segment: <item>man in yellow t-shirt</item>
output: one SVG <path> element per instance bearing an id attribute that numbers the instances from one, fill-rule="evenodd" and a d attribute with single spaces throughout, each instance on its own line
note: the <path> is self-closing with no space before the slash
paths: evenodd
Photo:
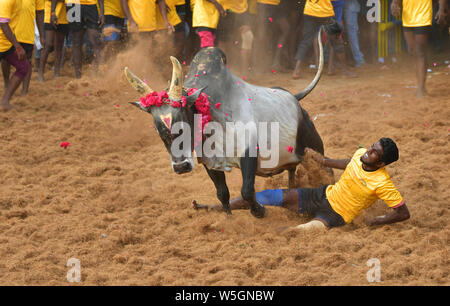
<path id="1" fill-rule="evenodd" d="M 121 0 L 104 0 L 104 5 L 105 23 L 103 28 L 103 32 L 104 36 L 103 38 L 104 42 L 109 43 L 109 42 L 113 43 L 121 40 L 120 34 L 124 25 L 124 18 L 125 16 L 121 4 Z"/>
<path id="2" fill-rule="evenodd" d="M 220 16 L 226 16 L 226 11 L 222 5 L 221 1 L 215 0 L 195 0 L 193 12 L 193 17 L 192 24 L 193 28 L 196 28 L 196 31 L 199 36 L 200 40 L 200 48 L 210 47 L 215 45 L 216 36 L 216 32 Z"/>
<path id="3" fill-rule="evenodd" d="M 17 69 L 5 88 L 3 96 L 0 102 L 0 111 L 9 111 L 12 107 L 9 101 L 21 82 L 26 76 L 30 69 L 30 64 L 27 60 L 25 51 L 18 41 L 15 34 L 15 30 L 18 24 L 20 17 L 20 13 L 22 6 L 22 0 L 1 0 L 0 5 L 0 60 L 6 61 Z"/>
<path id="4" fill-rule="evenodd" d="M 72 39 L 73 43 L 72 50 L 73 59 L 75 74 L 75 78 L 81 78 L 82 60 L 82 45 L 85 32 L 87 32 L 88 37 L 92 47 L 94 55 L 94 64 L 98 65 L 100 61 L 101 49 L 101 43 L 99 37 L 99 31 L 103 26 L 105 21 L 104 16 L 104 0 L 66 0 L 66 6 L 67 18 L 69 23 L 69 27 L 72 32 Z"/>
<path id="5" fill-rule="evenodd" d="M 289 10 L 292 5 L 291 0 L 257 0 L 256 36 L 258 44 L 257 49 L 260 50 L 270 50 L 271 58 L 266 54 L 263 53 L 259 64 L 264 63 L 269 63 L 272 72 L 287 72 L 281 65 L 281 56 L 283 51 L 287 50 L 286 46 L 291 28 L 291 26 L 288 20 Z"/>
<path id="6" fill-rule="evenodd" d="M 418 80 L 416 95 L 418 98 L 422 98 L 427 94 L 425 85 L 427 68 L 427 53 L 428 37 L 432 23 L 432 0 L 394 0 L 391 4 L 391 12 L 395 17 L 402 16 L 403 31 L 408 47 L 408 51 L 415 56 L 417 82 Z M 447 0 L 439 0 L 439 9 L 436 17 L 438 24 L 445 24 L 446 11 L 447 7 Z"/>
<path id="7" fill-rule="evenodd" d="M 340 28 L 340 32 L 342 31 L 342 27 L 336 20 L 332 2 L 333 0 L 307 0 L 304 8 L 303 29 L 302 31 L 303 35 L 302 39 L 299 43 L 296 56 L 296 65 L 292 77 L 293 79 L 297 79 L 301 78 L 301 66 L 305 59 L 308 52 L 314 41 L 316 41 L 317 35 L 322 25 L 328 25 L 333 24 L 333 27 L 337 29 Z M 339 37 L 338 33 L 330 33 L 329 40 L 343 68 L 346 75 L 350 77 L 355 77 L 354 73 L 347 69 L 345 62 L 345 57 L 343 41 Z"/>
<path id="8" fill-rule="evenodd" d="M 336 160 L 325 158 L 319 154 L 307 149 L 307 153 L 313 154 L 313 158 L 324 166 L 327 167 L 345 170 L 338 182 L 333 185 L 326 185 L 316 188 L 305 188 L 266 190 L 256 193 L 256 200 L 260 205 L 280 206 L 304 214 L 311 215 L 315 218 L 307 223 L 291 228 L 295 229 L 328 228 L 342 226 L 349 223 L 365 209 L 369 207 L 378 199 L 382 199 L 394 211 L 386 215 L 377 217 L 368 221 L 369 225 L 389 224 L 406 220 L 411 216 L 402 197 L 395 187 L 384 167 L 398 160 L 398 150 L 394 141 L 389 138 L 382 138 L 367 149 L 361 148 L 356 151 L 351 159 Z M 240 197 L 230 200 L 230 209 L 236 209 L 248 208 L 249 204 Z M 198 204 L 194 201 L 194 208 L 222 209 L 222 205 L 206 205 Z"/>
<path id="9" fill-rule="evenodd" d="M 223 47 L 231 60 L 238 60 L 239 75 L 245 76 L 249 73 L 250 67 L 250 61 L 254 38 L 254 36 L 250 24 L 250 16 L 248 10 L 248 4 L 247 0 L 221 0 L 221 4 L 228 14 L 220 19 L 218 26 L 218 33 L 219 46 L 223 43 Z"/>
<path id="10" fill-rule="evenodd" d="M 22 0 L 22 4 L 17 25 L 14 32 L 17 40 L 25 51 L 31 68 L 32 63 L 32 57 L 34 48 L 35 32 L 35 28 L 34 26 L 35 20 L 37 25 L 41 39 L 41 43 L 43 43 L 44 13 L 44 0 Z M 6 61 L 2 61 L 2 69 L 6 89 L 9 80 L 11 65 Z M 31 77 L 32 69 L 30 69 L 23 81 L 22 91 L 21 95 L 27 95 Z"/>
<path id="11" fill-rule="evenodd" d="M 66 8 L 63 0 L 45 0 L 45 15 L 44 19 L 45 39 L 44 47 L 39 65 L 38 76 L 38 81 L 44 82 L 44 74 L 48 56 L 51 50 L 54 49 L 55 53 L 54 77 L 59 77 L 61 67 L 63 62 L 62 60 L 65 36 L 69 32 L 69 28 L 66 13 Z"/>

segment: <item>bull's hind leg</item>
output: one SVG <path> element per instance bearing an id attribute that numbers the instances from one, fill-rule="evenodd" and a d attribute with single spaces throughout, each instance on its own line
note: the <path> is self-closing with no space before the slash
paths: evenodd
<path id="1" fill-rule="evenodd" d="M 207 172 L 214 184 L 216 188 L 217 192 L 217 196 L 220 201 L 222 204 L 224 211 L 228 213 L 226 214 L 231 214 L 231 211 L 229 202 L 230 198 L 230 194 L 227 186 L 226 183 L 225 173 L 221 171 L 212 170 L 208 169 L 205 165 L 205 168 Z"/>
<path id="2" fill-rule="evenodd" d="M 252 215 L 256 217 L 260 218 L 264 217 L 265 213 L 265 207 L 256 202 L 254 185 L 255 183 L 255 178 L 257 167 L 257 157 L 249 157 L 249 150 L 247 149 L 245 156 L 241 158 L 241 170 L 243 179 L 243 183 L 241 191 L 242 198 L 249 203 Z"/>

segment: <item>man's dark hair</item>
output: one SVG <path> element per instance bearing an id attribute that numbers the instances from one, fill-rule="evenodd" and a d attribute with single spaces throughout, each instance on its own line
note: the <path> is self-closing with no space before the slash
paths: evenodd
<path id="1" fill-rule="evenodd" d="M 387 165 L 398 160 L 399 156 L 399 154 L 397 146 L 394 141 L 390 138 L 381 138 L 379 141 L 383 149 L 383 154 L 381 158 L 381 161 L 385 163 Z"/>

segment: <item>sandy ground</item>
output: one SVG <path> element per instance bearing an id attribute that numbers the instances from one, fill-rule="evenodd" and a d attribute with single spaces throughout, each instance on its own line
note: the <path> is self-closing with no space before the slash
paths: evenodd
<path id="1" fill-rule="evenodd" d="M 98 77 L 85 76 L 80 80 L 71 79 L 72 70 L 66 67 L 64 76 L 55 80 L 47 71 L 45 85 L 38 83 L 34 73 L 29 96 L 15 96 L 12 102 L 16 109 L 0 115 L 0 285 L 67 285 L 67 261 L 71 258 L 80 259 L 82 285 L 369 285 L 366 275 L 370 268 L 365 263 L 375 257 L 381 262 L 381 285 L 449 285 L 449 241 L 450 157 L 449 153 L 450 115 L 449 69 L 440 61 L 428 80 L 429 98 L 417 100 L 414 93 L 415 76 L 410 64 L 402 63 L 384 68 L 372 67 L 360 72 L 357 79 L 324 76 L 315 90 L 301 103 L 311 116 L 324 141 L 327 157 L 349 158 L 359 145 L 368 146 L 381 137 L 392 137 L 400 148 L 400 160 L 388 168 L 394 182 L 404 197 L 411 213 L 411 219 L 402 223 L 372 228 L 365 225 L 364 219 L 389 212 L 389 208 L 379 201 L 348 225 L 328 231 L 276 233 L 279 227 L 297 225 L 309 219 L 281 208 L 268 207 L 265 219 L 255 219 L 247 210 L 235 211 L 231 217 L 219 212 L 194 211 L 190 206 L 193 199 L 201 203 L 216 203 L 215 189 L 202 166 L 198 165 L 191 174 L 177 175 L 172 171 L 168 154 L 153 126 L 152 117 L 126 103 L 138 99 L 137 93 L 125 83 L 122 72 L 125 65 L 147 80 L 156 91 L 164 89 L 168 81 L 159 72 L 146 67 L 146 59 L 121 57 Z M 294 82 L 287 73 L 262 75 L 255 83 L 267 86 L 281 86 L 295 93 L 301 90 L 314 76 L 311 72 L 303 79 Z M 298 167 L 298 180 L 301 186 L 316 186 L 330 179 L 310 158 Z M 272 179 L 257 178 L 256 188 L 287 186 L 287 172 Z M 236 169 L 226 175 L 232 197 L 240 195 L 241 173 Z M 70 142 L 68 149 L 60 147 L 61 142 Z M 339 178 L 341 171 L 335 171 L 335 179 Z"/>

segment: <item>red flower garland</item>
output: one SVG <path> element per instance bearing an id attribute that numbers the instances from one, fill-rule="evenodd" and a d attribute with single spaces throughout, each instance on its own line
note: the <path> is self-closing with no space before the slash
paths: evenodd
<path id="1" fill-rule="evenodd" d="M 181 101 L 171 101 L 166 91 L 157 92 L 155 91 L 143 97 L 140 98 L 140 105 L 145 108 L 152 106 L 160 107 L 164 104 L 170 105 L 175 108 L 185 107 L 187 103 L 186 97 L 184 96 L 181 97 Z M 194 142 L 194 148 L 201 141 L 204 130 L 206 126 L 212 119 L 210 108 L 210 103 L 206 94 L 202 93 L 200 95 L 194 103 L 194 105 L 198 113 L 202 115 L 201 124 L 201 128 L 199 125 L 197 130 L 199 131 L 198 135 L 195 135 Z M 196 92 L 198 89 L 194 88 L 190 88 L 188 91 L 188 96 L 189 96 Z"/>

